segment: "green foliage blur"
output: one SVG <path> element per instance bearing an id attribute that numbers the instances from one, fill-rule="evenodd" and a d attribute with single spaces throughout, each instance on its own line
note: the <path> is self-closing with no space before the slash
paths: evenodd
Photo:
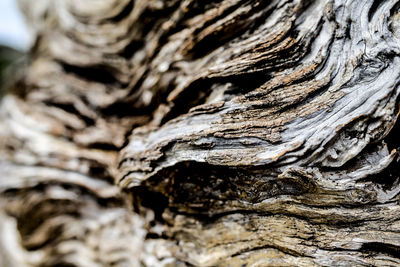
<path id="1" fill-rule="evenodd" d="M 9 47 L 0 45 L 0 97 L 4 95 L 6 91 L 11 85 L 15 80 L 15 76 L 18 66 L 24 59 L 25 53 Z"/>

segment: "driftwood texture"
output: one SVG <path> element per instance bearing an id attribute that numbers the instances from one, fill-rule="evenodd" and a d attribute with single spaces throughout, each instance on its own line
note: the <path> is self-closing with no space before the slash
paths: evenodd
<path id="1" fill-rule="evenodd" d="M 26 70 L 2 100 L 0 108 L 0 266 L 368 266 L 400 266 L 400 175 L 397 149 L 400 145 L 396 121 L 399 109 L 400 55 L 400 2 L 393 0 L 278 0 L 274 1 L 252 0 L 164 0 L 21 0 L 21 6 L 37 36 Z"/>

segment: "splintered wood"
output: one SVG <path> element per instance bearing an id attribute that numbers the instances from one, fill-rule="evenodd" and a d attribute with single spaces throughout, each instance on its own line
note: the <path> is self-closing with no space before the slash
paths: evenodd
<path id="1" fill-rule="evenodd" d="M 393 0 L 372 1 L 319 0 L 255 1 L 229 0 L 198 1 L 192 0 L 110 0 L 104 1 L 72 0 L 20 0 L 21 7 L 37 37 L 25 74 L 0 102 L 0 266 L 400 266 L 400 166 L 398 154 L 400 129 L 396 122 L 399 110 L 400 56 L 400 2 Z"/>

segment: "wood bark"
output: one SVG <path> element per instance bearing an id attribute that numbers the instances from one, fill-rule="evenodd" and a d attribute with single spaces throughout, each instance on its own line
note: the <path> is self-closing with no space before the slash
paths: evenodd
<path id="1" fill-rule="evenodd" d="M 393 0 L 372 1 L 350 0 L 206 0 L 106 0 L 20 0 L 21 7 L 37 37 L 26 67 L 0 103 L 0 266 L 396 266 L 400 265 L 400 216 L 399 127 L 396 123 L 399 110 L 400 56 L 400 2 Z"/>

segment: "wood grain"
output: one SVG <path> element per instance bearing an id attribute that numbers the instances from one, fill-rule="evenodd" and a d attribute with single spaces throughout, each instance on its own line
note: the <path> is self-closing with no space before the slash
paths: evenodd
<path id="1" fill-rule="evenodd" d="M 400 264 L 399 147 L 397 118 L 399 110 L 400 22 L 398 1 L 327 0 L 315 1 L 179 0 L 36 1 L 20 0 L 21 6 L 37 38 L 24 73 L 0 102 L 0 227 L 5 234 L 0 235 L 0 264 L 7 266 L 342 266 L 395 266 Z"/>

